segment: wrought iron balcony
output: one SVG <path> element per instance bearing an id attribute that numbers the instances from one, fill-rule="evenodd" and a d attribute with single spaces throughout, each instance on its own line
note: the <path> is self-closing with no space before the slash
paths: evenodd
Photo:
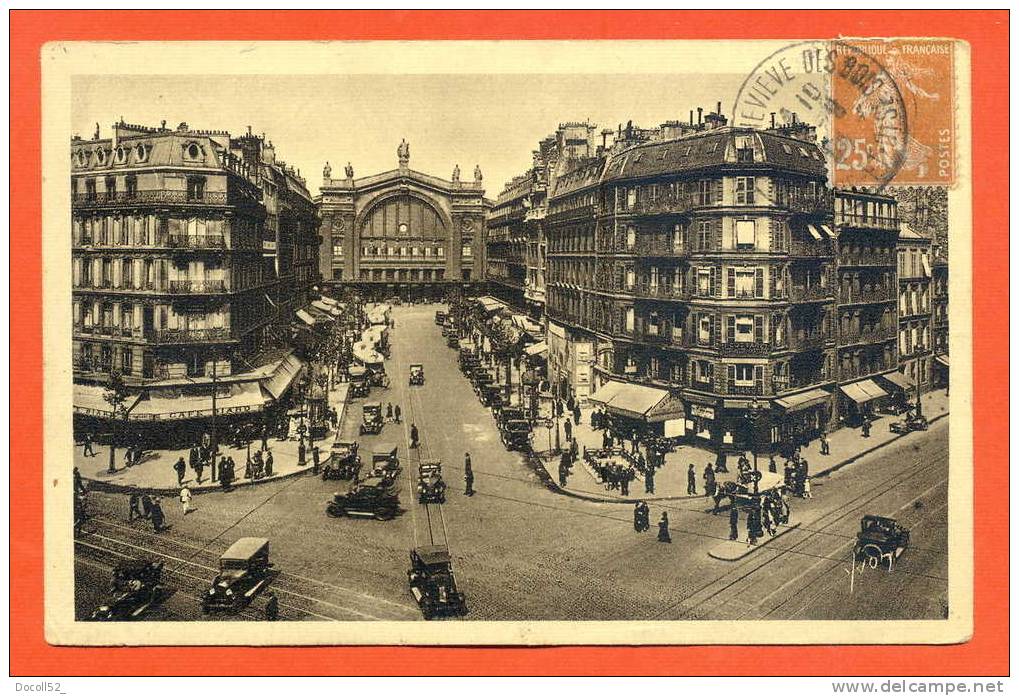
<path id="1" fill-rule="evenodd" d="M 74 207 L 105 207 L 117 205 L 160 204 L 178 204 L 204 206 L 211 205 L 228 205 L 228 196 L 226 192 L 204 191 L 201 196 L 189 196 L 187 191 L 179 190 L 155 190 L 153 191 L 122 191 L 73 194 L 72 203 Z"/>
<path id="2" fill-rule="evenodd" d="M 222 342 L 236 340 L 229 328 L 196 328 L 194 329 L 166 329 L 153 331 L 151 340 L 155 343 L 162 344 L 182 344 L 193 343 Z"/>
<path id="3" fill-rule="evenodd" d="M 749 342 L 725 342 L 719 345 L 719 354 L 726 357 L 764 357 L 770 354 L 772 347 L 769 343 Z"/>
<path id="4" fill-rule="evenodd" d="M 180 235 L 170 234 L 167 245 L 172 248 L 187 249 L 226 249 L 226 241 L 224 235 Z"/>
<path id="5" fill-rule="evenodd" d="M 812 286 L 797 286 L 793 285 L 788 290 L 788 300 L 793 303 L 821 302 L 833 300 L 833 290 L 829 287 L 824 287 L 816 285 Z"/>
<path id="6" fill-rule="evenodd" d="M 229 288 L 225 280 L 204 280 L 200 281 L 184 280 L 171 280 L 168 284 L 168 292 L 172 294 L 211 294 L 227 292 Z"/>

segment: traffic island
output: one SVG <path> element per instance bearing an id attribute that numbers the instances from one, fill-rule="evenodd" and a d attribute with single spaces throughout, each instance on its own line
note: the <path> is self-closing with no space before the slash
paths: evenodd
<path id="1" fill-rule="evenodd" d="M 797 523 L 781 527 L 774 536 L 767 535 L 758 540 L 757 544 L 752 545 L 740 540 L 728 540 L 720 543 L 708 552 L 708 556 L 719 560 L 732 562 L 744 558 L 753 552 L 766 546 L 773 541 L 798 528 L 801 523 Z"/>

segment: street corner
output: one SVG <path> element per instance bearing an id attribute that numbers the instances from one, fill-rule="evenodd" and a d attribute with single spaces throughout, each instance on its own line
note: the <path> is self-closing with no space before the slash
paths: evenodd
<path id="1" fill-rule="evenodd" d="M 765 537 L 755 544 L 748 544 L 744 541 L 736 540 L 723 541 L 707 552 L 709 557 L 718 560 L 730 562 L 738 561 L 767 546 L 777 539 L 800 527 L 800 522 L 780 528 L 774 536 Z"/>

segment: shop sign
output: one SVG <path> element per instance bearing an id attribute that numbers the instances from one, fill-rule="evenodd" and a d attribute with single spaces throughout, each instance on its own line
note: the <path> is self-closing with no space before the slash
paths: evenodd
<path id="1" fill-rule="evenodd" d="M 704 406 L 696 404 L 690 404 L 690 411 L 691 415 L 700 418 L 713 420 L 715 417 L 715 411 L 713 407 Z"/>

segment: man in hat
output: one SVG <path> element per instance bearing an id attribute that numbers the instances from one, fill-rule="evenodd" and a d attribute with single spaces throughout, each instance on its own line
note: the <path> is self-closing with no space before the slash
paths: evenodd
<path id="1" fill-rule="evenodd" d="M 692 496 L 697 495 L 696 490 L 696 474 L 695 465 L 691 463 L 688 468 L 687 477 L 688 481 L 687 488 L 687 494 Z"/>
<path id="2" fill-rule="evenodd" d="M 465 495 L 469 497 L 474 495 L 473 482 L 474 484 L 474 477 L 472 469 L 471 458 L 469 452 L 465 453 L 464 469 L 465 491 Z"/>
<path id="3" fill-rule="evenodd" d="M 165 518 L 163 511 L 161 507 L 160 499 L 157 497 L 151 501 L 151 509 L 150 518 L 152 522 L 154 531 L 159 532 L 163 531 Z"/>
<path id="4" fill-rule="evenodd" d="M 177 475 L 177 485 L 180 486 L 183 484 L 184 478 L 186 471 L 186 464 L 182 455 L 175 463 L 173 467 Z"/>
<path id="5" fill-rule="evenodd" d="M 411 423 L 410 434 L 411 441 L 410 448 L 417 448 L 419 445 L 419 433 L 416 424 Z"/>
<path id="6" fill-rule="evenodd" d="M 671 543 L 671 537 L 669 529 L 669 521 L 667 513 L 663 511 L 661 518 L 658 524 L 659 530 L 657 538 L 659 542 Z"/>
<path id="7" fill-rule="evenodd" d="M 703 474 L 705 489 L 705 496 L 714 496 L 717 487 L 715 474 L 710 463 L 710 461 L 705 467 Z"/>

